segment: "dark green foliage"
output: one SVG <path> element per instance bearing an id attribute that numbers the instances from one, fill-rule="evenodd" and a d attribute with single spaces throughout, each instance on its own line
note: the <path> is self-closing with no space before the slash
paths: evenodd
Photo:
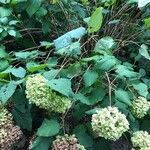
<path id="1" fill-rule="evenodd" d="M 109 141 L 97 136 L 92 130 L 91 123 L 91 116 L 104 107 L 109 105 L 117 107 L 121 112 L 125 114 L 130 124 L 130 129 L 128 134 L 125 133 L 129 139 L 133 132 L 140 130 L 144 130 L 150 132 L 149 123 L 150 125 L 150 109 L 147 113 L 144 118 L 138 119 L 132 113 L 131 108 L 133 100 L 140 96 L 145 97 L 149 102 L 150 96 L 150 39 L 150 4 L 146 3 L 139 3 L 139 7 L 135 0 L 94 0 L 96 1 L 85 0 L 0 0 L 0 100 L 10 111 L 16 124 L 21 127 L 27 140 L 27 144 L 32 143 L 32 150 L 48 150 L 51 146 L 52 141 L 58 135 L 63 135 L 66 133 L 69 135 L 75 134 L 79 142 L 88 150 L 111 149 L 111 141 Z M 71 107 L 64 113 L 55 113 L 50 111 L 46 111 L 30 103 L 25 94 L 27 77 L 34 74 L 40 74 L 48 80 L 47 86 L 60 97 L 65 97 L 71 100 Z M 31 140 L 34 135 L 36 137 Z M 39 101 L 42 98 L 38 97 Z"/>

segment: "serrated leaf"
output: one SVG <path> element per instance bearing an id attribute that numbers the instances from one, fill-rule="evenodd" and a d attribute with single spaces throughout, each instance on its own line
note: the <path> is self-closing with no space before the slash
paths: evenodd
<path id="1" fill-rule="evenodd" d="M 96 69 L 104 70 L 102 71 L 107 71 L 111 69 L 116 65 L 118 64 L 118 60 L 113 56 L 106 55 L 104 56 L 103 57 L 101 60 L 97 61 L 96 66 L 95 65 Z"/>
<path id="2" fill-rule="evenodd" d="M 94 51 L 99 53 L 102 54 L 111 54 L 111 52 L 115 46 L 116 44 L 112 37 L 104 37 L 102 38 L 97 42 L 95 47 L 94 50 Z"/>
<path id="3" fill-rule="evenodd" d="M 103 19 L 103 15 L 102 12 L 103 8 L 101 7 L 100 7 L 95 10 L 90 18 L 90 19 L 88 23 L 88 32 L 91 33 L 96 32 L 101 28 Z"/>
<path id="4" fill-rule="evenodd" d="M 69 45 L 56 51 L 56 54 L 67 56 L 76 56 L 81 54 L 80 42 L 79 44 L 79 42 L 75 42 L 73 43 L 72 43 Z"/>
<path id="5" fill-rule="evenodd" d="M 142 83 L 135 83 L 137 84 L 133 84 L 134 89 L 138 91 L 136 92 L 140 93 L 138 94 L 145 97 L 148 95 L 148 86 L 146 84 Z"/>
<path id="6" fill-rule="evenodd" d="M 59 130 L 60 130 L 60 126 L 58 122 L 56 120 L 50 119 L 52 120 L 45 119 L 42 124 L 40 128 L 38 128 L 37 134 L 38 136 L 47 137 L 53 136 L 57 134 L 58 134 Z"/>
<path id="7" fill-rule="evenodd" d="M 59 78 L 61 79 L 53 79 L 48 82 L 48 86 L 50 86 L 50 88 L 64 95 L 69 97 L 69 96 L 73 95 L 73 93 L 71 87 L 71 80 L 63 78 Z"/>
<path id="8" fill-rule="evenodd" d="M 98 73 L 95 71 L 91 70 L 87 70 L 83 76 L 83 79 L 86 87 L 90 86 L 95 83 L 98 78 Z"/>
<path id="9" fill-rule="evenodd" d="M 133 71 L 135 70 L 131 67 L 130 66 L 118 65 L 117 65 L 116 67 L 116 71 L 115 71 L 118 75 L 118 76 L 122 78 L 122 77 L 133 78 L 140 76 L 139 75 L 139 73 Z"/>
<path id="10" fill-rule="evenodd" d="M 128 92 L 121 89 L 117 89 L 119 90 L 115 90 L 115 98 L 121 102 L 122 102 L 130 106 L 131 104 L 131 102 L 130 97 Z"/>
<path id="11" fill-rule="evenodd" d="M 5 104 L 14 93 L 16 89 L 17 86 L 14 81 L 10 81 L 10 83 L 3 85 L 0 89 L 0 100 L 3 101 L 1 102 Z"/>

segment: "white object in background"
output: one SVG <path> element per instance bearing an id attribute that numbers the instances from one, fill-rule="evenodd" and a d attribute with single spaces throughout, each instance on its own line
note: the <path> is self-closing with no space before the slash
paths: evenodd
<path id="1" fill-rule="evenodd" d="M 138 7 L 140 8 L 146 6 L 149 2 L 150 4 L 150 0 L 138 0 Z"/>

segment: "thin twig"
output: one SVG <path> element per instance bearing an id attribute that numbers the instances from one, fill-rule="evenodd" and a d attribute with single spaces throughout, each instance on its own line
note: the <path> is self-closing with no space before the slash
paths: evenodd
<path id="1" fill-rule="evenodd" d="M 109 86 L 109 97 L 110 107 L 112 104 L 112 94 L 111 96 L 112 88 L 112 84 L 110 80 L 109 76 L 107 72 L 105 72 L 108 82 Z"/>

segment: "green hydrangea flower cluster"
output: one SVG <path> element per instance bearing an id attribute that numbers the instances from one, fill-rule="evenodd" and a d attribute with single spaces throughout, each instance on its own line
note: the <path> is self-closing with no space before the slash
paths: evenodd
<path id="1" fill-rule="evenodd" d="M 13 118 L 12 116 L 2 104 L 0 102 L 0 149 L 3 150 L 12 150 L 12 148 L 22 136 L 22 134 L 23 134 L 21 130 L 18 126 L 14 126 L 13 122 Z"/>
<path id="2" fill-rule="evenodd" d="M 8 109 L 5 109 L 3 105 L 2 105 L 0 101 L 0 129 L 3 128 L 4 124 L 6 127 L 6 125 L 10 126 L 8 125 L 12 123 L 13 116 L 12 118 L 12 115 L 6 110 Z"/>
<path id="3" fill-rule="evenodd" d="M 28 78 L 26 82 L 26 93 L 28 100 L 29 98 L 29 103 L 34 104 L 40 108 L 45 109 L 51 112 L 51 111 L 60 113 L 64 113 L 66 110 L 66 109 L 70 108 L 71 104 L 71 102 L 68 98 L 64 97 L 62 97 L 58 95 L 47 86 L 47 81 L 42 75 L 38 74 L 33 76 L 28 77 Z"/>
<path id="4" fill-rule="evenodd" d="M 143 131 L 138 131 L 134 133 L 133 132 L 133 137 L 131 139 L 133 147 L 133 150 L 150 150 L 150 134 L 147 133 L 149 132 Z"/>
<path id="5" fill-rule="evenodd" d="M 56 140 L 54 141 L 53 142 L 52 146 L 52 150 L 85 150 L 84 146 L 79 144 L 78 141 L 78 139 L 74 136 L 76 135 L 70 135 L 70 136 L 67 134 L 63 136 L 57 136 Z"/>
<path id="6" fill-rule="evenodd" d="M 119 139 L 125 131 L 126 132 L 129 128 L 129 124 L 128 120 L 127 120 L 125 115 L 120 112 L 119 112 L 118 108 L 109 106 L 109 107 L 101 109 L 102 110 L 97 111 L 97 114 L 93 114 L 92 119 L 92 125 L 93 131 L 99 135 L 101 137 L 105 137 L 103 138 L 111 140 L 115 141 Z"/>
<path id="7" fill-rule="evenodd" d="M 147 113 L 150 108 L 150 102 L 149 102 L 143 97 L 139 97 L 132 102 L 131 110 L 134 116 L 138 118 L 143 118 Z"/>

